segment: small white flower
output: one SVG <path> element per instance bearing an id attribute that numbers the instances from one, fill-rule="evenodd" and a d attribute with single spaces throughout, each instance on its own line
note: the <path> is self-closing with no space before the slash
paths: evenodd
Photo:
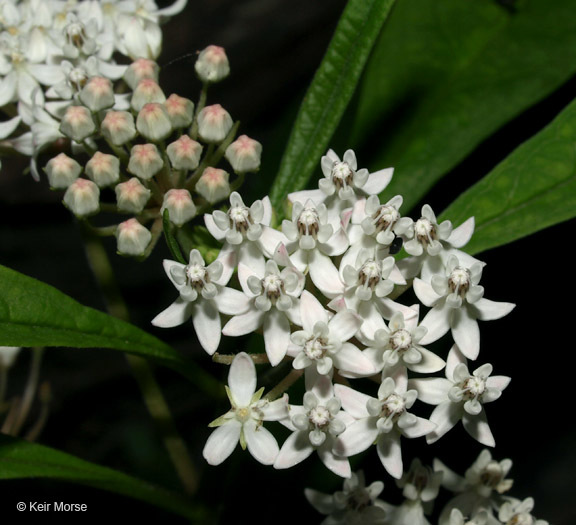
<path id="1" fill-rule="evenodd" d="M 305 496 L 312 506 L 320 513 L 329 516 L 323 523 L 327 525 L 383 525 L 390 523 L 388 519 L 392 506 L 378 498 L 384 488 L 384 482 L 376 481 L 366 487 L 363 471 L 352 473 L 350 478 L 344 480 L 343 489 L 331 495 L 320 492 L 309 488 L 305 489 Z"/>
<path id="2" fill-rule="evenodd" d="M 378 455 L 384 467 L 390 475 L 398 479 L 402 476 L 403 468 L 400 444 L 401 436 L 412 438 L 424 436 L 434 430 L 435 424 L 408 412 L 417 398 L 417 390 L 407 390 L 407 378 L 405 374 L 399 373 L 392 377 L 387 377 L 383 379 L 378 391 L 378 398 L 373 398 L 343 385 L 335 385 L 335 393 L 342 401 L 343 407 L 355 420 L 338 439 L 334 450 L 341 456 L 350 456 L 360 453 L 376 443 Z"/>
<path id="3" fill-rule="evenodd" d="M 248 309 L 233 316 L 223 328 L 223 334 L 229 336 L 237 336 L 246 335 L 263 326 L 265 349 L 272 366 L 276 366 L 285 356 L 290 342 L 290 322 L 301 325 L 298 300 L 304 285 L 304 276 L 293 267 L 288 267 L 280 271 L 276 262 L 267 260 L 264 273 L 260 275 L 241 263 L 237 266 L 239 279 L 249 305 Z"/>
<path id="4" fill-rule="evenodd" d="M 486 364 L 479 367 L 471 375 L 468 369 L 466 359 L 455 344 L 449 353 L 446 368 L 446 379 L 440 378 L 431 378 L 411 379 L 408 384 L 418 391 L 419 399 L 429 404 L 437 405 L 429 419 L 437 425 L 435 431 L 426 437 L 429 444 L 439 439 L 450 430 L 461 420 L 466 430 L 474 439 L 487 446 L 494 446 L 495 442 L 487 421 L 483 405 L 499 398 L 502 392 L 509 384 L 511 378 L 504 376 L 491 376 L 492 370 L 492 365 Z"/>
<path id="5" fill-rule="evenodd" d="M 511 303 L 489 301 L 483 297 L 484 288 L 478 285 L 481 277 L 483 265 L 479 261 L 468 267 L 461 265 L 458 258 L 453 255 L 448 259 L 445 269 L 444 275 L 433 275 L 429 282 L 416 278 L 413 284 L 416 295 L 423 304 L 432 308 L 420 324 L 429 330 L 421 341 L 422 344 L 428 344 L 437 340 L 450 330 L 455 342 L 466 357 L 473 360 L 478 356 L 480 344 L 480 336 L 477 320 L 496 320 L 506 315 L 516 306 Z"/>
<path id="6" fill-rule="evenodd" d="M 547 521 L 534 518 L 531 513 L 534 506 L 534 502 L 533 498 L 527 498 L 522 501 L 514 499 L 511 499 L 503 503 L 498 512 L 498 517 L 501 522 L 507 525 L 548 525 Z"/>
<path id="7" fill-rule="evenodd" d="M 256 390 L 257 377 L 254 362 L 248 354 L 243 352 L 236 355 L 231 365 L 228 380 L 227 394 L 231 404 L 231 409 L 225 414 L 214 421 L 209 426 L 217 428 L 209 437 L 203 450 L 203 456 L 210 465 L 219 465 L 228 458 L 239 443 L 243 449 L 247 448 L 251 455 L 262 464 L 269 465 L 273 464 L 278 453 L 278 445 L 276 439 L 267 429 L 262 426 L 263 421 L 277 421 L 286 416 L 287 412 L 287 397 L 270 402 L 261 398 L 264 389 Z"/>
<path id="8" fill-rule="evenodd" d="M 352 377 L 373 375 L 379 371 L 373 362 L 368 358 L 354 345 L 347 341 L 355 335 L 362 323 L 361 318 L 351 310 L 342 310 L 330 318 L 329 314 L 312 294 L 305 290 L 300 299 L 300 314 L 304 330 L 293 332 L 287 354 L 295 358 L 293 364 L 294 368 L 299 369 L 314 367 L 320 375 L 330 374 L 335 366 L 344 377 Z"/>
<path id="9" fill-rule="evenodd" d="M 189 264 L 185 265 L 175 261 L 164 260 L 164 270 L 180 294 L 176 301 L 152 320 L 153 325 L 164 328 L 179 326 L 185 322 L 191 317 L 199 341 L 203 348 L 211 355 L 217 350 L 221 337 L 221 322 L 220 313 L 231 315 L 247 311 L 249 305 L 248 298 L 241 292 L 224 286 L 228 281 L 223 274 L 222 262 L 216 261 L 206 267 L 200 252 L 194 249 L 190 253 Z"/>
<path id="10" fill-rule="evenodd" d="M 351 477 L 350 465 L 348 459 L 337 456 L 332 451 L 335 438 L 342 433 L 353 420 L 349 415 L 341 411 L 341 401 L 335 396 L 330 376 L 318 375 L 312 388 L 305 393 L 302 406 L 289 405 L 289 419 L 280 421 L 293 431 L 284 443 L 274 464 L 275 469 L 288 469 L 304 460 L 316 451 L 326 467 L 336 474 L 342 477 Z"/>

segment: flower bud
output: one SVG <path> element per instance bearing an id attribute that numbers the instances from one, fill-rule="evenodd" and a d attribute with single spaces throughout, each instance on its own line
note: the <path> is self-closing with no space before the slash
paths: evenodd
<path id="1" fill-rule="evenodd" d="M 168 209 L 170 221 L 176 225 L 181 226 L 193 218 L 196 213 L 196 207 L 193 202 L 189 191 L 184 189 L 170 189 L 165 195 L 163 205 L 161 209 L 161 213 L 164 213 L 164 209 Z"/>
<path id="2" fill-rule="evenodd" d="M 104 77 L 91 77 L 82 89 L 79 96 L 82 103 L 94 112 L 114 106 L 115 101 L 113 88 L 110 80 Z"/>
<path id="3" fill-rule="evenodd" d="M 254 172 L 259 170 L 262 151 L 262 146 L 259 142 L 244 135 L 242 135 L 228 146 L 225 153 L 225 157 L 233 168 L 234 172 L 239 173 Z"/>
<path id="4" fill-rule="evenodd" d="M 150 79 L 157 82 L 159 77 L 159 66 L 154 61 L 140 57 L 127 67 L 123 77 L 126 82 L 133 91 L 143 79 Z"/>
<path id="5" fill-rule="evenodd" d="M 108 141 L 117 146 L 122 145 L 136 137 L 136 130 L 132 114 L 126 111 L 108 111 L 106 114 L 101 126 L 101 131 L 103 135 Z"/>
<path id="6" fill-rule="evenodd" d="M 167 99 L 164 104 L 174 128 L 181 128 L 190 126 L 193 120 L 194 108 L 193 102 L 187 98 L 181 97 L 175 94 L 171 94 Z"/>
<path id="7" fill-rule="evenodd" d="M 198 116 L 198 130 L 200 138 L 204 141 L 210 143 L 217 143 L 223 141 L 233 126 L 233 122 L 229 113 L 219 104 L 207 106 L 201 110 Z"/>
<path id="8" fill-rule="evenodd" d="M 63 153 L 61 153 L 50 160 L 44 169 L 48 177 L 50 186 L 55 189 L 65 189 L 77 179 L 80 174 L 82 169 L 79 163 L 75 160 Z"/>
<path id="9" fill-rule="evenodd" d="M 152 178 L 163 166 L 163 161 L 156 146 L 153 144 L 143 144 L 141 145 L 136 145 L 132 147 L 128 166 L 128 171 L 145 180 Z"/>
<path id="10" fill-rule="evenodd" d="M 162 90 L 156 81 L 151 79 L 144 79 L 138 83 L 137 87 L 134 90 L 131 100 L 131 107 L 136 111 L 140 111 L 145 104 L 150 103 L 165 103 L 166 98 Z"/>
<path id="11" fill-rule="evenodd" d="M 114 184 L 119 180 L 120 174 L 120 164 L 119 159 L 112 155 L 99 152 L 96 152 L 93 156 L 87 163 L 85 169 L 87 176 L 101 188 Z"/>
<path id="12" fill-rule="evenodd" d="M 134 177 L 127 181 L 116 185 L 115 190 L 118 210 L 120 211 L 138 214 L 143 210 L 151 195 L 151 191 L 147 188 L 135 177 Z"/>
<path id="13" fill-rule="evenodd" d="M 198 167 L 202 150 L 202 145 L 192 139 L 187 135 L 182 135 L 181 137 L 167 146 L 166 151 L 172 165 L 173 169 L 182 169 L 191 170 Z"/>
<path id="14" fill-rule="evenodd" d="M 61 120 L 60 127 L 60 132 L 77 142 L 81 142 L 89 136 L 95 131 L 96 127 L 91 115 L 89 109 L 83 106 L 69 106 Z"/>
<path id="15" fill-rule="evenodd" d="M 211 204 L 219 201 L 228 197 L 230 193 L 229 174 L 224 170 L 211 167 L 207 167 L 203 172 L 195 187 L 195 191 L 207 200 Z"/>
<path id="16" fill-rule="evenodd" d="M 210 45 L 200 52 L 195 65 L 195 70 L 199 78 L 204 82 L 214 83 L 222 80 L 228 76 L 230 72 L 229 62 L 226 54 L 224 48 L 214 45 Z"/>
<path id="17" fill-rule="evenodd" d="M 132 218 L 119 224 L 115 233 L 117 240 L 117 249 L 119 253 L 123 255 L 138 256 L 144 253 L 151 240 L 151 232 L 145 227 L 135 218 Z"/>
<path id="18" fill-rule="evenodd" d="M 156 103 L 149 103 L 144 105 L 137 115 L 136 126 L 139 133 L 147 139 L 153 141 L 160 141 L 168 137 L 172 131 L 172 126 L 170 118 L 166 109 L 162 104 Z"/>
<path id="19" fill-rule="evenodd" d="M 77 217 L 84 217 L 96 213 L 99 209 L 99 199 L 100 191 L 96 184 L 89 180 L 81 178 L 77 178 L 68 188 L 64 195 L 63 202 Z"/>

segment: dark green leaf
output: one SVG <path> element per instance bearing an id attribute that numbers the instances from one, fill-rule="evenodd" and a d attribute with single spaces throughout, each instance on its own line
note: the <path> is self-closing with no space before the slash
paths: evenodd
<path id="1" fill-rule="evenodd" d="M 317 71 L 302 103 L 270 195 L 272 203 L 277 210 L 281 211 L 288 193 L 304 188 L 313 172 L 318 168 L 320 159 L 328 148 L 329 142 L 353 94 L 367 59 L 380 30 L 395 0 L 350 0 L 342 15 L 324 58 Z"/>
<path id="2" fill-rule="evenodd" d="M 91 463 L 57 450 L 6 435 L 0 435 L 0 479 L 48 478 L 77 483 L 120 494 L 143 501 L 184 517 L 191 518 L 198 518 L 198 509 L 186 498 L 180 495 L 117 471 Z"/>
<path id="3" fill-rule="evenodd" d="M 476 226 L 475 233 L 465 249 L 468 253 L 477 253 L 512 241 L 576 216 L 576 101 L 568 106 L 549 126 L 518 148 L 490 173 L 458 198 L 441 216 L 458 224 L 470 216 L 475 216 Z"/>
<path id="4" fill-rule="evenodd" d="M 373 151 L 373 157 L 359 156 L 360 164 L 373 170 L 395 166 L 395 176 L 386 191 L 386 197 L 401 193 L 404 198 L 404 213 L 408 212 L 439 179 L 465 158 L 485 139 L 528 108 L 552 93 L 576 72 L 576 20 L 573 0 L 527 0 L 515 2 L 516 10 L 507 10 L 493 0 L 466 2 L 459 0 L 398 0 L 368 63 L 358 93 L 358 106 L 348 145 L 355 148 L 365 147 L 366 155 Z"/>

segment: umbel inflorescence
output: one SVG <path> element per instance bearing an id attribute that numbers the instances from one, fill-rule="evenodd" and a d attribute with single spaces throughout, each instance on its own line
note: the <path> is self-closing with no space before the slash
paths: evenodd
<path id="1" fill-rule="evenodd" d="M 382 203 L 378 197 L 392 178 L 392 168 L 372 173 L 358 167 L 354 151 L 347 150 L 342 160 L 331 150 L 322 158 L 320 188 L 290 194 L 291 216 L 277 229 L 272 226 L 273 211 L 268 196 L 248 206 L 238 192 L 231 193 L 228 209 L 204 214 L 205 226 L 222 247 L 216 259 L 207 265 L 197 250 L 192 250 L 188 264 L 166 260 L 163 267 L 180 294 L 172 304 L 153 319 L 154 326 L 175 327 L 191 318 L 201 346 L 218 361 L 231 363 L 227 391 L 232 408 L 209 425 L 215 428 L 204 448 L 204 458 L 215 466 L 225 461 L 239 444 L 259 462 L 285 470 L 316 454 L 327 469 L 346 479 L 343 492 L 330 496 L 307 489 L 308 500 L 327 517 L 324 523 L 354 523 L 425 524 L 441 484 L 456 494 L 441 513 L 440 524 L 546 523 L 531 516 L 532 500 L 519 501 L 503 495 L 512 485 L 503 479 L 510 467 L 509 461 L 496 463 L 485 450 L 462 479 L 438 461 L 431 470 L 414 460 L 409 470 L 405 468 L 401 450 L 402 441 L 421 437 L 431 444 L 459 424 L 483 446 L 496 444 L 486 416 L 486 405 L 498 399 L 511 378 L 492 374 L 492 364 L 469 365 L 480 356 L 479 321 L 497 320 L 512 311 L 514 304 L 487 300 L 480 282 L 484 263 L 461 250 L 473 235 L 473 217 L 455 228 L 449 221 L 439 223 L 431 207 L 426 204 L 418 221 L 400 215 L 401 195 Z M 349 458 L 374 447 L 384 469 L 403 489 L 406 503 L 395 507 L 377 498 L 384 485 L 380 482 L 364 487 L 362 475 L 351 471 Z M 222 336 L 237 337 L 255 332 L 263 334 L 265 354 L 222 356 L 216 353 Z M 256 362 L 277 366 L 288 361 L 293 369 L 277 388 L 257 390 Z M 445 360 L 426 347 L 450 333 L 453 344 Z M 288 399 L 287 387 L 303 376 L 306 391 L 302 399 Z M 292 432 L 281 445 L 270 430 L 277 422 Z M 413 405 L 423 403 L 435 407 L 427 419 L 413 413 Z M 402 304 L 400 296 L 411 284 L 419 304 Z M 369 379 L 371 395 L 356 386 Z M 229 286 L 236 274 L 239 287 Z"/>

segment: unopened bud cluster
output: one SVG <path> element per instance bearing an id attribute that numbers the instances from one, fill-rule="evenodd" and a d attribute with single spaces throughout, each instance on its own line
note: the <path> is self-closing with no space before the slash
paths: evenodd
<path id="1" fill-rule="evenodd" d="M 119 224 L 115 233 L 119 254 L 138 256 L 146 253 L 152 241 L 151 223 L 163 220 L 165 213 L 174 226 L 181 227 L 229 196 L 232 188 L 241 185 L 245 173 L 259 171 L 262 147 L 259 142 L 245 135 L 236 137 L 237 127 L 228 111 L 219 104 L 205 105 L 208 86 L 225 78 L 230 70 L 225 50 L 217 46 L 210 46 L 198 55 L 195 69 L 204 88 L 198 105 L 178 94 L 166 95 L 159 84 L 159 67 L 152 59 L 139 58 L 126 68 L 122 80 L 132 91 L 121 97 L 115 93 L 115 85 L 107 78 L 98 75 L 87 79 L 73 104 L 66 108 L 59 125 L 59 132 L 70 140 L 71 151 L 57 155 L 45 164 L 44 170 L 53 189 L 65 190 L 63 202 L 77 217 L 85 219 L 99 212 L 105 203 L 105 209 L 135 216 Z M 100 202 L 109 196 L 106 188 L 113 189 L 114 202 Z M 83 147 L 84 154 L 72 154 Z M 222 160 L 227 165 L 217 167 Z"/>

